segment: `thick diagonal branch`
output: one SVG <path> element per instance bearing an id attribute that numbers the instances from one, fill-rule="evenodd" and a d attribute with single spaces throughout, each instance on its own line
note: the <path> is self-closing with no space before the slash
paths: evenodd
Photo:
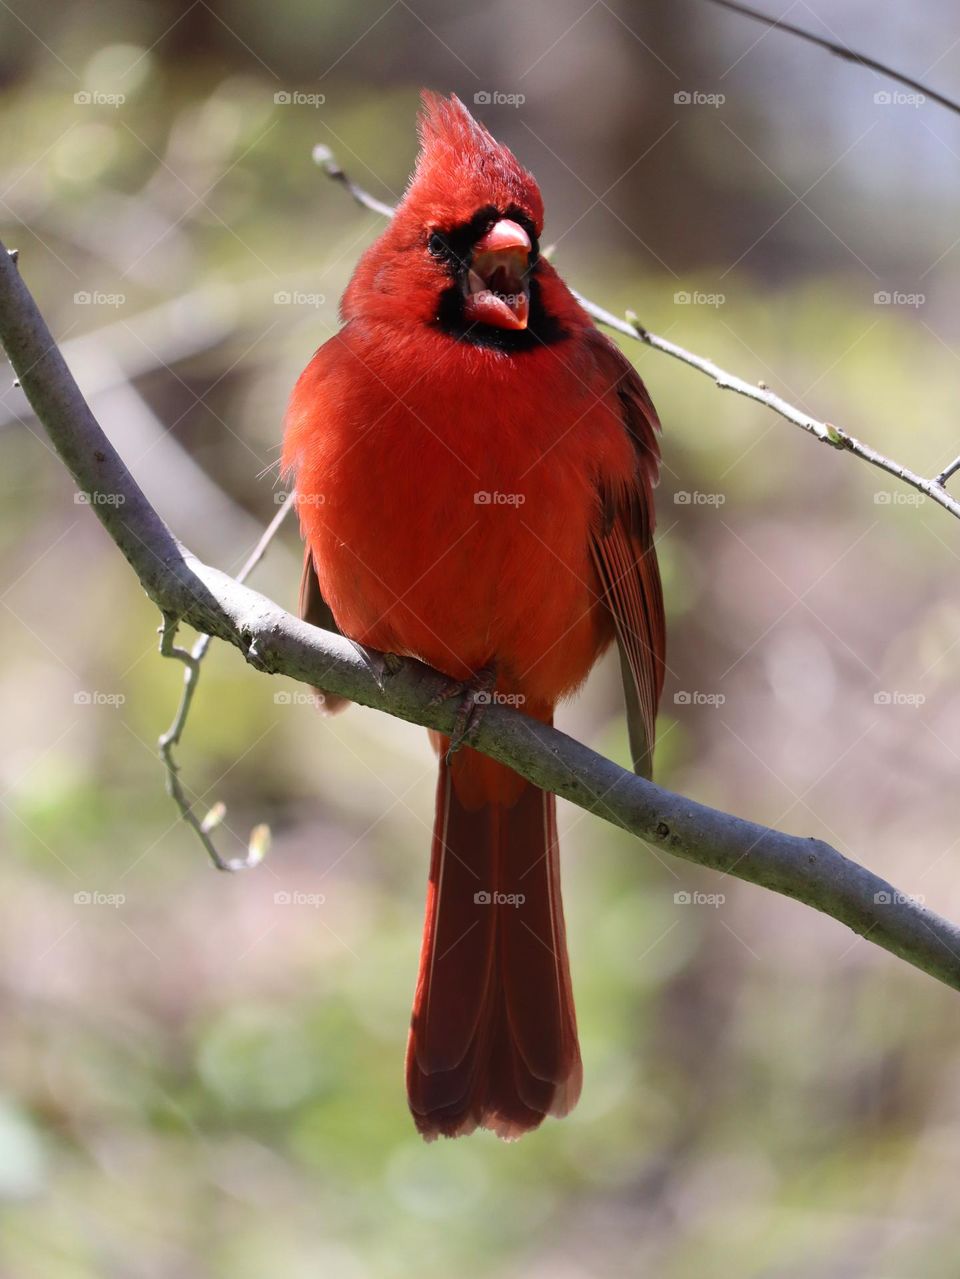
<path id="1" fill-rule="evenodd" d="M 409 721 L 449 733 L 457 711 L 442 695 L 449 679 L 413 660 L 389 662 L 345 639 L 306 624 L 231 577 L 201 562 L 182 546 L 151 507 L 86 404 L 15 265 L 0 244 L 0 339 L 39 419 L 79 487 L 90 495 L 94 511 L 129 561 L 145 590 L 164 614 L 234 644 L 257 669 L 290 676 Z M 954 988 L 960 989 L 960 929 L 825 843 L 776 831 L 694 802 L 633 775 L 568 736 L 503 706 L 489 706 L 472 740 L 476 748 L 511 767 L 533 783 L 634 834 L 650 846 L 789 896 L 829 915 L 872 942 Z"/>

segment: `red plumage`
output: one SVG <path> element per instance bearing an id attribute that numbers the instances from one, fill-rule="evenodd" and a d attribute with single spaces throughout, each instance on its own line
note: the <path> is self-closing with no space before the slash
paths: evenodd
<path id="1" fill-rule="evenodd" d="M 574 692 L 614 636 L 621 646 L 634 766 L 649 773 L 664 654 L 663 607 L 653 542 L 652 488 L 658 475 L 657 416 L 629 361 L 597 329 L 548 262 L 536 255 L 544 210 L 535 180 L 457 101 L 425 94 L 417 171 L 387 230 L 363 256 L 343 298 L 341 331 L 318 351 L 296 385 L 288 410 L 283 465 L 296 474 L 301 526 L 307 545 L 303 616 L 383 651 L 412 655 L 461 680 L 493 667 L 497 692 L 548 723 L 558 700 Z M 553 798 L 467 746 L 443 763 L 446 740 L 438 739 L 441 761 L 424 940 L 407 1059 L 408 1092 L 415 1122 L 425 1136 L 464 1134 L 479 1125 L 513 1138 L 575 1105 L 582 1076 L 561 907 Z"/>

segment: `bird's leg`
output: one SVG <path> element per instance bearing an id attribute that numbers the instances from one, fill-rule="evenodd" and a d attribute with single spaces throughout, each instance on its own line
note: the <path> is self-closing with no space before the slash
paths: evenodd
<path id="1" fill-rule="evenodd" d="M 477 728 L 485 706 L 491 702 L 497 679 L 496 665 L 492 663 L 479 671 L 468 680 L 453 680 L 431 700 L 431 706 L 455 697 L 460 699 L 446 757 L 448 764 L 452 757 L 463 745 L 468 744 Z"/>

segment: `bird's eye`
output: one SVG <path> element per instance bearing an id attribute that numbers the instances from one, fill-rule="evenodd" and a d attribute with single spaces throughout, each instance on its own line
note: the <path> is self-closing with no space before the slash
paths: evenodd
<path id="1" fill-rule="evenodd" d="M 429 238 L 427 247 L 429 252 L 435 256 L 442 256 L 446 250 L 446 245 L 444 239 L 438 233 L 433 233 Z"/>

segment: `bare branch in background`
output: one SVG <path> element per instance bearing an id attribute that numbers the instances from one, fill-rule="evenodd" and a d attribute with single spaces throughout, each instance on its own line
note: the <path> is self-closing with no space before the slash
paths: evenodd
<path id="1" fill-rule="evenodd" d="M 960 468 L 960 456 L 958 456 L 935 478 L 935 483 L 942 486 L 946 484 L 947 480 Z"/>
<path id="2" fill-rule="evenodd" d="M 312 159 L 317 165 L 321 166 L 329 177 L 343 185 L 355 200 L 365 207 L 387 218 L 393 217 L 394 207 L 378 199 L 355 184 L 341 167 L 331 149 L 327 145 L 319 144 L 313 148 Z"/>
<path id="3" fill-rule="evenodd" d="M 960 519 L 960 503 L 943 490 L 944 479 L 959 465 L 960 461 L 936 478 L 928 479 L 880 453 L 830 422 L 821 421 L 797 408 L 773 392 L 764 384 L 753 384 L 726 372 L 711 361 L 646 330 L 629 311 L 623 321 L 585 298 L 580 298 L 581 303 L 596 320 L 628 337 L 634 338 L 697 369 L 711 378 L 720 389 L 733 391 L 766 406 L 790 422 L 834 448 L 848 452 L 873 466 L 886 472 L 929 497 Z"/>
<path id="4" fill-rule="evenodd" d="M 214 802 L 203 819 L 198 819 L 180 781 L 178 764 L 173 753 L 180 742 L 199 679 L 201 663 L 209 646 L 211 636 L 203 633 L 190 651 L 175 645 L 174 641 L 179 619 L 174 615 L 165 615 L 161 629 L 160 654 L 184 663 L 184 685 L 177 711 L 170 727 L 158 740 L 158 747 L 166 769 L 168 793 L 177 805 L 183 818 L 195 832 L 217 869 L 227 871 L 247 869 L 259 864 L 268 851 L 270 836 L 269 826 L 258 824 L 251 833 L 246 857 L 230 859 L 221 856 L 212 838 L 212 831 L 224 821 L 227 807 L 221 802 Z M 291 498 L 281 506 L 237 575 L 236 582 L 244 583 L 262 559 L 294 503 Z"/>
<path id="5" fill-rule="evenodd" d="M 844 60 L 858 64 L 883 76 L 898 82 L 955 113 L 960 114 L 960 104 L 917 80 L 869 56 L 780 19 L 772 17 L 734 0 L 706 0 L 711 3 L 737 13 L 759 23 L 772 30 L 780 30 L 813 44 Z"/>
<path id="6" fill-rule="evenodd" d="M 78 486 L 89 494 L 110 494 L 113 500 L 91 502 L 92 508 L 164 615 L 167 647 L 173 644 L 174 627 L 179 621 L 234 644 L 257 670 L 285 675 L 449 735 L 457 710 L 442 694 L 450 687 L 448 678 L 412 659 L 387 660 L 338 635 L 307 625 L 240 582 L 198 560 L 178 542 L 149 503 L 92 414 L 19 273 L 0 244 L 0 339 L 40 421 Z M 960 990 L 960 929 L 822 841 L 781 833 L 684 798 L 624 770 L 563 733 L 504 706 L 491 705 L 478 724 L 471 744 L 533 783 L 630 832 L 647 845 L 789 896 L 835 918 L 858 934 L 955 989 Z"/>
<path id="7" fill-rule="evenodd" d="M 838 450 L 845 451 L 882 470 L 925 495 L 960 519 L 960 503 L 945 491 L 944 482 L 960 465 L 960 458 L 937 477 L 928 479 L 880 453 L 834 424 L 816 419 L 783 399 L 762 383 L 751 383 L 724 370 L 706 358 L 694 354 L 645 328 L 630 311 L 623 320 L 574 291 L 583 308 L 599 323 L 689 365 L 710 377 L 720 389 L 731 390 L 764 405 L 822 442 Z M 379 200 L 354 183 L 343 171 L 327 147 L 319 147 L 314 149 L 314 159 L 330 177 L 342 184 L 359 204 L 386 217 L 393 216 L 393 207 Z"/>

